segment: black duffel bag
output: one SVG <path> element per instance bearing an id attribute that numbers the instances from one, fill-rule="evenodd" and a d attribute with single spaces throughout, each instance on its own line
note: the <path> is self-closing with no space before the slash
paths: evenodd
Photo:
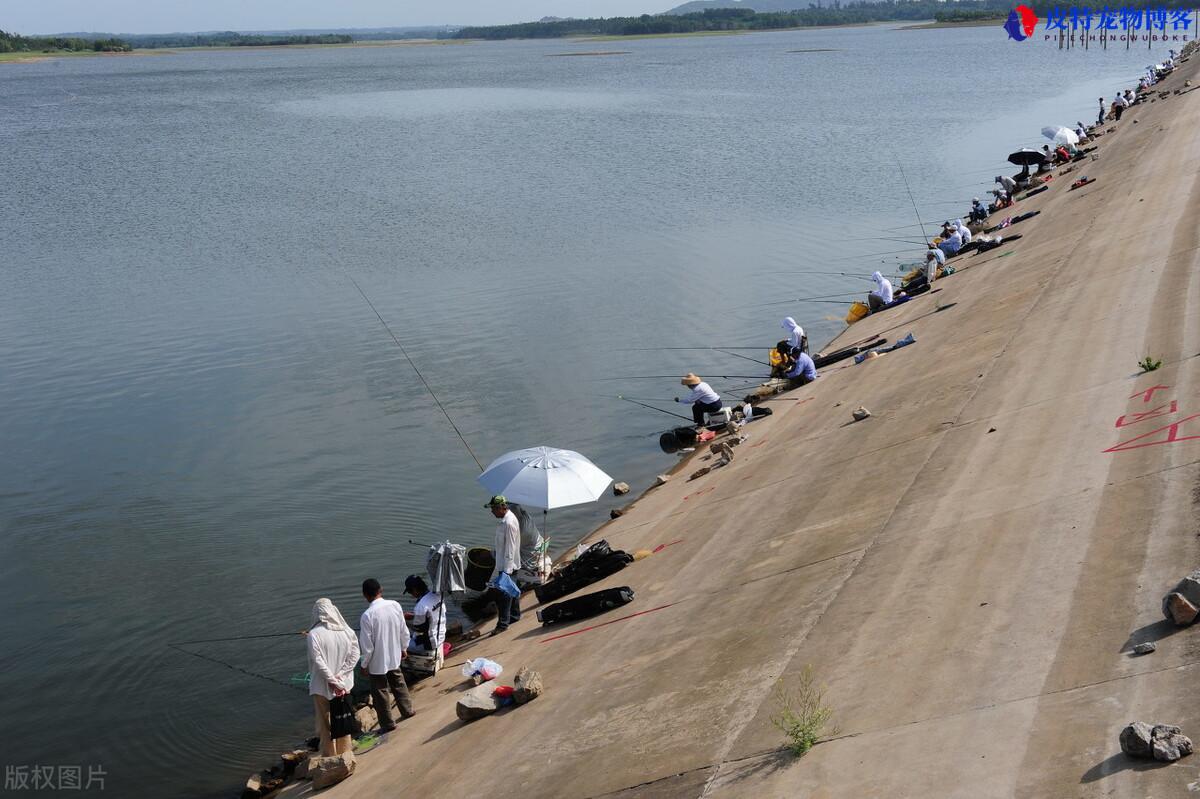
<path id="1" fill-rule="evenodd" d="M 629 603 L 634 599 L 635 593 L 629 586 L 624 586 L 602 590 L 557 603 L 536 612 L 539 621 L 544 625 L 549 625 L 585 619 Z"/>
<path id="2" fill-rule="evenodd" d="M 601 540 L 592 545 L 545 584 L 534 587 L 534 592 L 539 602 L 544 604 L 558 599 L 619 571 L 633 561 L 633 557 L 627 553 L 620 550 L 612 550 L 606 540 Z"/>

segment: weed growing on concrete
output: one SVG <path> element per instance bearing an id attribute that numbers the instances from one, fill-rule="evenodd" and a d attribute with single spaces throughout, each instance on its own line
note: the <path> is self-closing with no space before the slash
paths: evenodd
<path id="1" fill-rule="evenodd" d="M 826 735 L 837 735 L 837 728 L 827 729 L 833 710 L 823 704 L 824 690 L 815 684 L 812 667 L 809 663 L 800 675 L 799 684 L 793 689 L 785 689 L 781 681 L 776 685 L 775 698 L 780 711 L 771 717 L 771 721 L 788 739 L 787 748 L 797 757 L 801 757 Z"/>
<path id="2" fill-rule="evenodd" d="M 1145 372 L 1150 372 L 1156 370 L 1162 366 L 1162 360 L 1153 360 L 1150 356 L 1146 356 L 1137 364 Z"/>

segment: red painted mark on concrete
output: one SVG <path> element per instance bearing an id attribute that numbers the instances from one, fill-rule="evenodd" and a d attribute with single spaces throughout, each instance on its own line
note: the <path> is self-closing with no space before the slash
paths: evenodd
<path id="1" fill-rule="evenodd" d="M 1200 439 L 1200 435 L 1181 436 L 1178 431 L 1186 423 L 1200 417 L 1200 414 L 1194 414 L 1169 425 L 1153 430 L 1117 444 L 1103 451 L 1107 453 L 1125 451 L 1157 445 Z M 1165 435 L 1158 436 L 1165 431 Z"/>
<path id="2" fill-rule="evenodd" d="M 686 501 L 693 497 L 701 495 L 715 490 L 715 486 L 709 486 L 709 487 L 699 490 L 695 492 L 684 497 L 682 501 Z"/>
<path id="3" fill-rule="evenodd" d="M 766 443 L 769 439 L 765 438 L 749 446 L 750 449 L 756 448 Z"/>
<path id="4" fill-rule="evenodd" d="M 672 603 L 657 607 L 601 623 L 547 638 L 539 642 L 546 643 L 590 631 L 605 626 L 647 614 L 670 607 L 679 603 Z"/>
<path id="5" fill-rule="evenodd" d="M 678 539 L 667 543 L 659 545 L 652 550 L 652 553 L 657 553 L 661 551 L 667 547 L 676 544 L 681 543 L 684 539 Z"/>
<path id="6" fill-rule="evenodd" d="M 1168 415 L 1177 411 L 1177 400 L 1172 400 L 1169 404 L 1160 406 L 1151 411 L 1127 414 L 1118 418 L 1115 423 L 1115 427 L 1118 428 L 1131 425 L 1147 419 Z"/>
<path id="7" fill-rule="evenodd" d="M 1156 390 L 1165 390 L 1171 387 L 1168 386 L 1156 385 L 1144 391 L 1136 393 L 1128 398 L 1131 399 L 1141 396 L 1143 403 L 1148 403 Z"/>

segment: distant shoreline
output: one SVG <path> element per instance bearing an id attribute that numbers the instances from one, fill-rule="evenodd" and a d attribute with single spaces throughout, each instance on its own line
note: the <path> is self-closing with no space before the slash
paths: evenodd
<path id="1" fill-rule="evenodd" d="M 141 56 L 178 54 L 194 51 L 270 51 L 304 49 L 386 47 L 440 45 L 463 45 L 477 40 L 457 39 L 399 39 L 393 40 L 364 41 L 343 43 L 285 44 L 269 45 L 217 45 L 192 47 L 146 48 L 135 49 L 129 52 L 61 51 L 46 52 L 34 51 L 0 53 L 0 63 L 29 63 L 61 58 L 104 56 Z"/>
<path id="2" fill-rule="evenodd" d="M 923 30 L 949 28 L 972 27 L 981 27 L 997 25 L 1004 21 L 1002 17 L 994 17 L 996 18 L 951 22 L 946 22 L 932 21 L 908 25 L 899 28 L 899 30 Z"/>

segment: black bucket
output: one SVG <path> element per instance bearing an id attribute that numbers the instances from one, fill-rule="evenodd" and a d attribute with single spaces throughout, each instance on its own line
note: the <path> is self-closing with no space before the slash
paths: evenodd
<path id="1" fill-rule="evenodd" d="M 661 434 L 659 441 L 660 447 L 666 454 L 673 454 L 684 448 L 691 447 L 696 444 L 698 434 L 694 428 L 688 427 L 678 427 Z"/>
<path id="2" fill-rule="evenodd" d="M 467 563 L 464 575 L 465 584 L 470 589 L 476 591 L 484 591 L 495 567 L 495 559 L 491 550 L 483 547 L 478 547 L 467 550 Z"/>

